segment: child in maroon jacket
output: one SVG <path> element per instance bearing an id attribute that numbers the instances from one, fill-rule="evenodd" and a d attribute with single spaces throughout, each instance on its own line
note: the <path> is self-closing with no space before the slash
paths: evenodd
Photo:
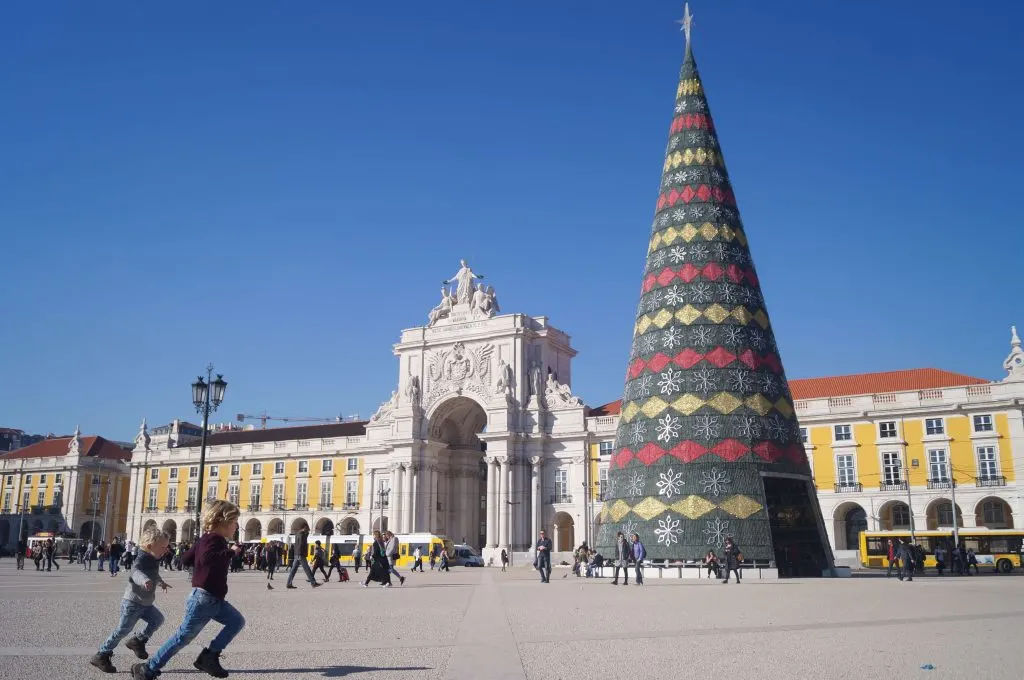
<path id="1" fill-rule="evenodd" d="M 202 522 L 204 534 L 182 558 L 183 565 L 193 568 L 192 581 L 193 588 L 186 603 L 184 619 L 178 630 L 156 653 L 147 663 L 135 664 L 132 668 L 133 680 L 152 680 L 175 654 L 190 643 L 211 619 L 225 626 L 211 642 L 209 648 L 204 648 L 194 663 L 196 668 L 218 678 L 226 678 L 229 674 L 220 666 L 219 657 L 224 649 L 245 626 L 244 617 L 225 599 L 227 592 L 227 578 L 232 558 L 242 549 L 240 545 L 229 547 L 227 541 L 237 531 L 239 511 L 235 504 L 222 500 L 215 500 L 203 512 Z"/>

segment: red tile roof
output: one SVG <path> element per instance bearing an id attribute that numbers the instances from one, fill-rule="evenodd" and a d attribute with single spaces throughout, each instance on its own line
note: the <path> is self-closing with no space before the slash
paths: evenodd
<path id="1" fill-rule="evenodd" d="M 790 380 L 789 383 L 794 400 L 798 400 L 883 393 L 902 391 L 910 391 L 983 384 L 992 382 L 984 379 L 932 368 L 925 368 L 871 373 Z M 589 417 L 617 415 L 621 413 L 621 399 L 589 409 Z"/>
<path id="2" fill-rule="evenodd" d="M 921 390 L 991 383 L 989 380 L 932 368 L 924 368 L 883 372 L 791 380 L 789 386 L 795 400 Z"/>
<path id="3" fill-rule="evenodd" d="M 0 457 L 7 459 L 58 457 L 67 455 L 69 444 L 73 437 L 61 437 L 41 441 L 6 454 Z M 132 452 L 111 441 L 99 436 L 86 436 L 80 438 L 80 450 L 83 457 L 110 459 L 130 460 Z"/>

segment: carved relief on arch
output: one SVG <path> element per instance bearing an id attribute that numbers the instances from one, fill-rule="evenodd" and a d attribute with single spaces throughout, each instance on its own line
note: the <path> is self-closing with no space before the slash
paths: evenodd
<path id="1" fill-rule="evenodd" d="M 494 394 L 494 389 L 490 384 L 491 360 L 494 347 L 490 344 L 468 347 L 461 341 L 454 344 L 451 349 L 431 352 L 426 355 L 426 388 L 422 406 L 427 409 L 441 397 L 451 394 L 460 395 L 464 392 L 471 392 L 484 401 L 489 401 Z"/>

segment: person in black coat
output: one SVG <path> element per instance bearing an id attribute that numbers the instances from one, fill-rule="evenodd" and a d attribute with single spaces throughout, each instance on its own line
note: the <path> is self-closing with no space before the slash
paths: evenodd
<path id="1" fill-rule="evenodd" d="M 380 531 L 374 531 L 373 536 L 373 541 L 368 552 L 369 558 L 369 572 L 365 581 L 362 583 L 363 587 L 368 587 L 370 581 L 379 582 L 384 587 L 391 587 L 390 564 L 385 548 L 385 543 L 382 535 Z"/>
<path id="2" fill-rule="evenodd" d="M 740 565 L 742 561 L 742 553 L 731 536 L 726 536 L 724 548 L 724 557 L 723 564 L 725 568 L 725 576 L 722 582 L 724 584 L 729 582 L 730 574 L 735 571 L 736 579 L 736 583 L 740 584 Z"/>

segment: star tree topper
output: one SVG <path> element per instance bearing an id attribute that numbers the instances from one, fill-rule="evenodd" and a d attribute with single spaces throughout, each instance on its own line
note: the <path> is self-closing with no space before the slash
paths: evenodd
<path id="1" fill-rule="evenodd" d="M 689 44 L 691 37 L 691 31 L 693 22 L 693 18 L 689 9 L 688 3 L 684 3 L 684 15 L 682 19 L 677 21 L 677 23 L 681 24 L 681 30 L 685 35 L 686 43 Z"/>

